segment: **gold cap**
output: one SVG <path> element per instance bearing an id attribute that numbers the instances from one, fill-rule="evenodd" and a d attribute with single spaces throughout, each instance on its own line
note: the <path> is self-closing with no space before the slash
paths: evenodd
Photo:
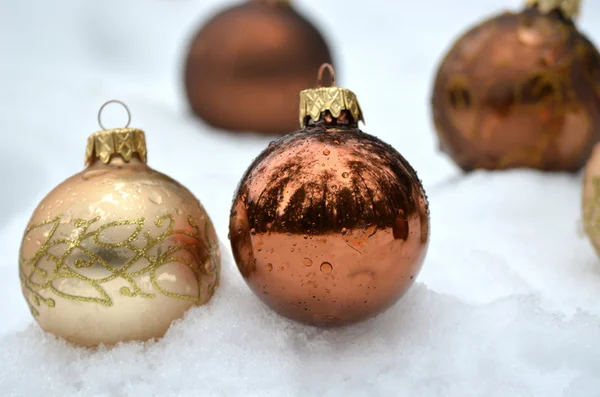
<path id="1" fill-rule="evenodd" d="M 323 64 L 320 69 L 318 75 L 318 83 L 319 87 L 305 90 L 300 93 L 300 126 L 305 128 L 307 117 L 310 116 L 314 122 L 318 120 L 324 111 L 330 111 L 333 117 L 338 118 L 343 110 L 350 112 L 356 122 L 360 121 L 364 121 L 363 115 L 356 95 L 351 91 L 347 89 L 334 86 L 335 78 L 335 74 L 333 68 L 330 64 Z M 325 69 L 329 70 L 331 75 L 332 87 L 321 87 L 322 76 Z"/>
<path id="2" fill-rule="evenodd" d="M 526 0 L 526 6 L 537 6 L 541 13 L 549 13 L 554 10 L 559 10 L 567 17 L 572 19 L 578 16 L 580 11 L 581 0 Z"/>
<path id="3" fill-rule="evenodd" d="M 120 155 L 126 162 L 130 161 L 134 154 L 138 155 L 141 161 L 147 162 L 147 151 L 144 132 L 140 129 L 128 128 L 119 128 L 99 131 L 89 136 L 87 143 L 85 158 L 85 164 L 88 165 L 96 158 L 100 159 L 104 164 L 108 163 L 113 155 Z"/>
<path id="4" fill-rule="evenodd" d="M 100 159 L 103 163 L 107 164 L 113 155 L 118 155 L 122 157 L 125 162 L 129 162 L 135 153 L 145 164 L 147 160 L 147 151 L 144 132 L 140 129 L 128 128 L 131 120 L 131 114 L 128 108 L 123 102 L 116 100 L 110 100 L 102 105 L 98 113 L 98 122 L 102 130 L 95 133 L 88 137 L 85 158 L 85 165 L 89 165 L 96 158 Z M 102 112 L 106 106 L 111 103 L 117 103 L 123 106 L 127 112 L 128 120 L 125 128 L 107 129 L 103 126 L 101 118 Z"/>

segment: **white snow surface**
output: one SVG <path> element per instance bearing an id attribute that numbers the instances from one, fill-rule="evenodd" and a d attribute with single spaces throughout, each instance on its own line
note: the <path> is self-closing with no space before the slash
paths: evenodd
<path id="1" fill-rule="evenodd" d="M 324 32 L 334 50 L 340 84 L 357 92 L 367 121 L 364 130 L 390 143 L 404 155 L 417 170 L 429 194 L 431 210 L 431 243 L 424 267 L 414 287 L 394 307 L 371 321 L 340 329 L 324 330 L 296 324 L 266 309 L 248 289 L 233 263 L 227 238 L 227 222 L 233 193 L 241 174 L 271 139 L 254 135 L 236 136 L 214 130 L 189 115 L 182 87 L 181 69 L 187 42 L 199 24 L 228 2 L 213 0 L 106 0 L 93 2 L 77 0 L 0 0 L 0 171 L 4 188 L 0 203 L 0 396 L 43 396 L 439 396 L 600 396 L 600 263 L 581 231 L 580 198 L 581 175 L 551 174 L 524 170 L 463 175 L 437 148 L 428 106 L 433 74 L 443 52 L 466 26 L 490 14 L 521 6 L 521 0 L 439 0 L 419 1 L 297 0 L 293 3 Z M 122 344 L 110 349 L 91 350 L 73 347 L 41 331 L 31 317 L 20 291 L 17 260 L 19 243 L 30 213 L 52 187 L 81 169 L 86 137 L 97 129 L 96 112 L 104 101 L 115 98 L 125 101 L 133 111 L 133 126 L 146 130 L 150 166 L 179 180 L 197 195 L 213 219 L 223 247 L 222 285 L 209 305 L 191 310 L 159 342 Z M 600 43 L 600 2 L 585 0 L 579 26 L 594 40 Z M 106 124 L 119 124 L 124 120 L 118 107 L 106 110 Z"/>

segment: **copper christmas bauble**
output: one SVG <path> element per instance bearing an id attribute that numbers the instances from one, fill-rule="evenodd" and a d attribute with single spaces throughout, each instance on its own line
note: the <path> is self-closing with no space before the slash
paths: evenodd
<path id="1" fill-rule="evenodd" d="M 89 137 L 86 153 L 87 168 L 59 185 L 46 196 L 35 210 L 26 228 L 20 251 L 19 267 L 23 293 L 36 320 L 44 330 L 77 344 L 92 346 L 134 340 L 145 340 L 161 337 L 173 321 L 181 317 L 192 306 L 205 304 L 211 297 L 218 282 L 220 257 L 216 235 L 208 215 L 193 194 L 175 180 L 146 166 L 146 150 L 144 134 L 140 129 L 123 128 L 99 131 Z"/>
<path id="2" fill-rule="evenodd" d="M 528 0 L 526 9 L 518 13 L 506 13 L 487 20 L 470 30 L 456 42 L 441 64 L 435 82 L 432 101 L 434 119 L 442 150 L 448 153 L 463 170 L 468 171 L 475 169 L 531 168 L 552 171 L 577 171 L 584 165 L 594 145 L 600 138 L 600 55 L 594 46 L 577 28 L 572 19 L 579 9 L 579 0 Z"/>
<path id="3" fill-rule="evenodd" d="M 324 62 L 331 62 L 331 56 L 327 45 L 318 30 L 295 11 L 288 0 L 250 0 L 220 13 L 205 24 L 199 31 L 191 43 L 185 66 L 185 86 L 189 102 L 194 112 L 206 122 L 214 127 L 232 131 L 253 132 L 274 135 L 282 135 L 296 128 L 299 91 L 314 83 L 314 71 Z"/>
<path id="4" fill-rule="evenodd" d="M 419 272 L 427 250 L 429 238 L 429 216 L 426 195 L 415 172 L 404 158 L 390 146 L 359 129 L 357 123 L 362 117 L 356 97 L 351 91 L 336 87 L 305 90 L 301 95 L 301 119 L 303 128 L 275 141 L 259 155 L 244 175 L 236 192 L 230 218 L 230 239 L 235 260 L 242 275 L 254 293 L 273 310 L 296 321 L 314 325 L 340 325 L 358 322 L 380 313 L 393 304 L 406 292 Z"/>

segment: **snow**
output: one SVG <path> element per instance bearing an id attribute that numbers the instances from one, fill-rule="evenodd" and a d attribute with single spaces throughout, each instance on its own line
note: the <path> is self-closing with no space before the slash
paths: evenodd
<path id="1" fill-rule="evenodd" d="M 188 114 L 181 85 L 181 64 L 186 42 L 198 24 L 226 1 L 105 0 L 101 2 L 23 0 L 15 2 L 3 1 L 0 16 L 0 91 L 0 159 L 5 192 L 0 198 L 0 396 L 445 396 L 597 396 L 600 392 L 600 263 L 580 229 L 580 175 L 546 174 L 523 170 L 463 175 L 437 150 L 428 109 L 431 78 L 442 52 L 468 24 L 495 12 L 520 6 L 521 0 L 468 0 L 416 2 L 337 0 L 296 0 L 297 7 L 323 30 L 335 51 L 339 84 L 357 92 L 368 123 L 363 129 L 394 145 L 418 171 L 430 197 L 432 238 L 426 262 L 415 286 L 397 305 L 371 321 L 343 329 L 321 330 L 292 323 L 265 308 L 246 287 L 232 260 L 227 238 L 227 222 L 233 191 L 244 170 L 271 139 L 249 135 L 237 136 L 212 130 Z M 42 332 L 32 318 L 21 295 L 17 269 L 18 244 L 31 211 L 51 188 L 82 168 L 86 135 L 97 130 L 96 111 L 103 102 L 114 97 L 127 102 L 133 114 L 133 126 L 146 130 L 151 166 L 178 179 L 198 196 L 213 219 L 223 246 L 222 285 L 209 305 L 192 310 L 158 342 L 126 344 L 97 351 L 73 347 Z M 600 2 L 585 1 L 580 26 L 591 38 L 600 37 Z M 107 124 L 121 124 L 122 117 L 117 108 L 107 108 Z"/>

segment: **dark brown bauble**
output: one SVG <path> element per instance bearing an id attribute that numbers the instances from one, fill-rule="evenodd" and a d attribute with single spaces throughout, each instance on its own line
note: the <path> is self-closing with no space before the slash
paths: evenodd
<path id="1" fill-rule="evenodd" d="M 242 179 L 235 196 L 230 219 L 230 239 L 235 260 L 241 273 L 254 293 L 275 312 L 300 322 L 320 326 L 332 326 L 354 323 L 376 315 L 392 305 L 406 292 L 419 272 L 426 254 L 429 238 L 429 216 L 427 198 L 418 177 L 407 161 L 392 147 L 358 129 L 356 118 L 344 109 L 335 118 L 329 110 L 324 110 L 317 121 L 272 143 L 252 164 Z M 328 94 L 320 98 L 336 96 Z"/>
<path id="2" fill-rule="evenodd" d="M 294 10 L 289 1 L 275 0 L 251 0 L 220 13 L 203 26 L 194 39 L 189 50 L 185 68 L 185 87 L 192 110 L 207 123 L 217 128 L 233 131 L 261 133 L 280 136 L 297 128 L 298 92 L 314 83 L 314 72 L 323 62 L 331 62 L 330 52 L 323 38 L 316 28 Z"/>
<path id="3" fill-rule="evenodd" d="M 600 55 L 592 43 L 578 30 L 571 18 L 578 9 L 579 0 L 529 0 L 530 6 L 520 13 L 506 13 L 487 20 L 468 32 L 457 41 L 443 61 L 436 77 L 432 101 L 434 119 L 442 150 L 448 153 L 463 170 L 484 169 L 531 168 L 550 171 L 577 171 L 584 165 L 595 143 L 600 140 Z"/>

